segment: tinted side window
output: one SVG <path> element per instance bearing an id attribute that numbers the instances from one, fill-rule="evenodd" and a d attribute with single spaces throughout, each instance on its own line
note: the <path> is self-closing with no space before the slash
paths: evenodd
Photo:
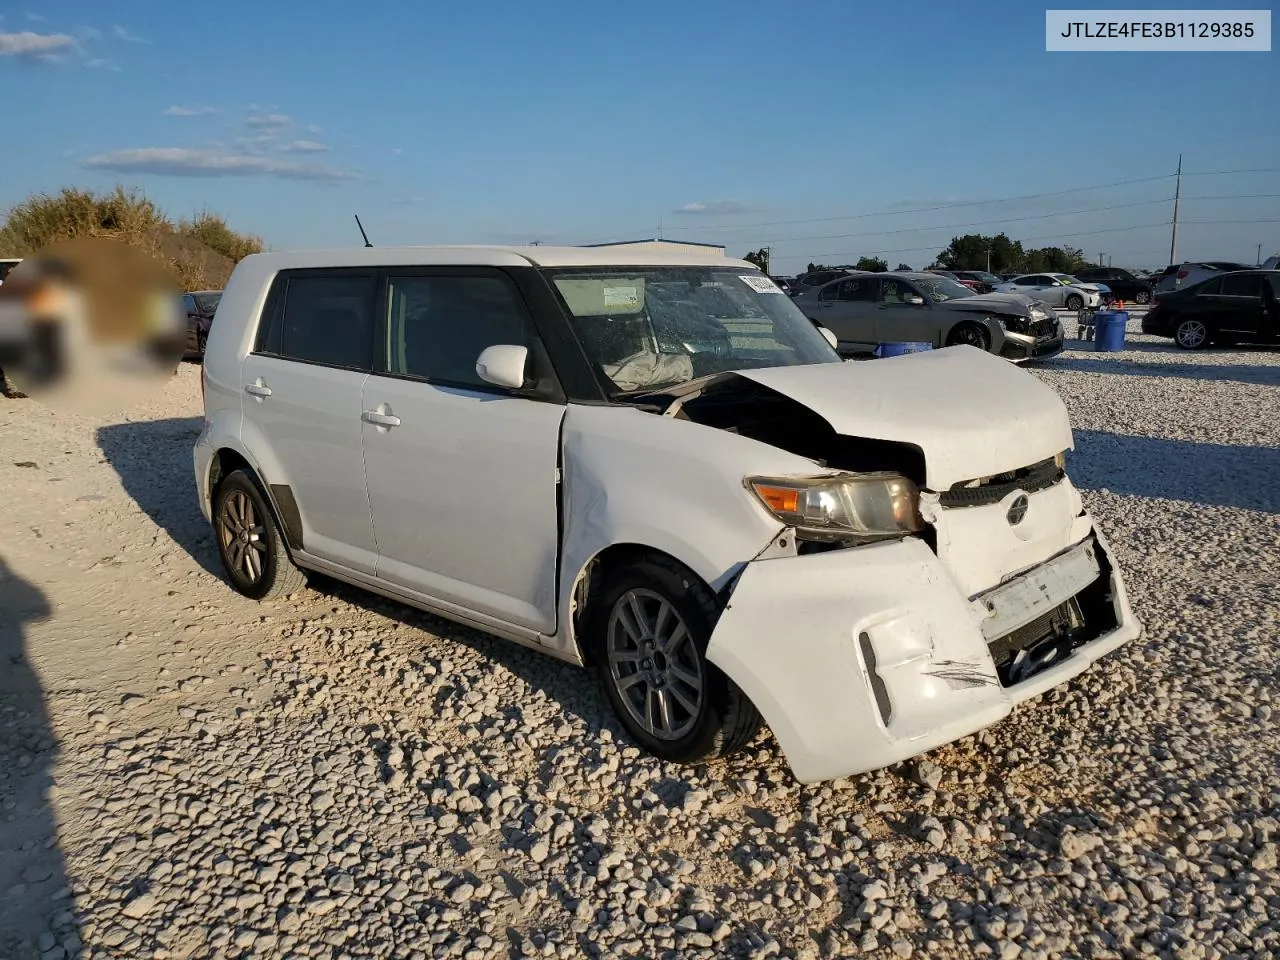
<path id="1" fill-rule="evenodd" d="M 1222 281 L 1222 294 L 1229 296 L 1254 297 L 1262 297 L 1262 276 L 1255 274 L 1239 274 L 1224 277 Z"/>
<path id="2" fill-rule="evenodd" d="M 371 367 L 373 348 L 373 323 L 372 298 L 374 283 L 372 275 L 356 276 L 295 275 L 288 278 L 283 307 L 280 355 L 292 359 L 357 370 L 367 370 Z"/>
<path id="3" fill-rule="evenodd" d="M 409 276 L 389 278 L 387 301 L 387 345 L 386 368 L 389 373 L 462 386 L 494 389 L 476 374 L 476 361 L 486 347 L 501 344 L 531 346 L 531 330 L 522 301 L 510 280 L 497 276 Z"/>
<path id="4" fill-rule="evenodd" d="M 1197 290 L 1197 295 L 1201 296 L 1210 295 L 1216 295 L 1222 292 L 1222 279 L 1215 279 L 1207 282 Z"/>
<path id="5" fill-rule="evenodd" d="M 877 280 L 873 278 L 846 279 L 837 285 L 837 299 L 844 301 L 869 301 L 875 299 Z"/>

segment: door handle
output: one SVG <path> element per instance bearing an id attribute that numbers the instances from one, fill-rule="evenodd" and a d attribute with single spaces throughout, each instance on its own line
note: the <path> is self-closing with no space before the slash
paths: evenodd
<path id="1" fill-rule="evenodd" d="M 272 395 L 272 390 L 259 378 L 256 382 L 246 385 L 244 391 L 259 398 L 264 398 Z"/>
<path id="2" fill-rule="evenodd" d="M 379 410 L 363 411 L 361 420 L 380 427 L 387 428 L 401 425 L 400 418 L 392 414 Z"/>

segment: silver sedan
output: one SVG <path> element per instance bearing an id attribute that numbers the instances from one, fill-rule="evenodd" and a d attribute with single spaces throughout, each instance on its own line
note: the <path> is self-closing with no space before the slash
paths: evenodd
<path id="1" fill-rule="evenodd" d="M 996 292 L 1019 293 L 1027 295 L 1054 307 L 1061 307 L 1071 310 L 1078 310 L 1085 307 L 1096 308 L 1101 305 L 1102 295 L 1096 285 L 1083 282 L 1069 275 L 1056 273 L 1022 275 L 995 287 Z"/>

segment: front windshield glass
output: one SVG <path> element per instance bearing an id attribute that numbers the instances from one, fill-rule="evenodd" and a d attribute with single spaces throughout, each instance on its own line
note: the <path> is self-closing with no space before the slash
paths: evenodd
<path id="1" fill-rule="evenodd" d="M 213 314 L 216 310 L 221 297 L 221 293 L 198 293 L 193 296 L 199 311 L 204 314 Z"/>
<path id="2" fill-rule="evenodd" d="M 978 271 L 973 274 L 980 282 L 992 285 L 1001 282 L 1000 278 L 994 274 L 980 271 Z"/>
<path id="3" fill-rule="evenodd" d="M 911 278 L 912 282 L 922 288 L 932 301 L 940 302 L 974 296 L 976 291 L 949 278 L 934 274 L 930 275 Z"/>
<path id="4" fill-rule="evenodd" d="M 716 373 L 753 368 L 841 362 L 839 356 L 798 307 L 766 276 L 734 269 L 699 266 L 558 269 L 545 271 L 568 308 L 577 336 L 594 364 L 617 394 L 650 392 Z"/>

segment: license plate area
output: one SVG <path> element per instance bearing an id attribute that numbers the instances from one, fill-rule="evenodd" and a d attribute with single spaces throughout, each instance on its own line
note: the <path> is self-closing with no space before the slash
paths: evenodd
<path id="1" fill-rule="evenodd" d="M 990 643 L 1049 613 L 1093 583 L 1101 574 L 1097 546 L 1091 537 L 1073 549 L 978 597 L 988 613 L 981 626 L 984 637 Z"/>

